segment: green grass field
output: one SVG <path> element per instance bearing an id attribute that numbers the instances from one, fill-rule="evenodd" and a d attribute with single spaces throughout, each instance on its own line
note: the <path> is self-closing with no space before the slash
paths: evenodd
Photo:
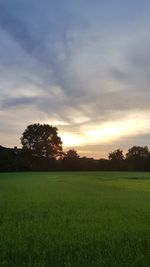
<path id="1" fill-rule="evenodd" d="M 19 267 L 75 267 L 128 266 L 143 267 L 150 266 L 150 173 L 131 173 L 85 172 L 65 172 L 57 173 L 0 173 L 0 266 Z"/>

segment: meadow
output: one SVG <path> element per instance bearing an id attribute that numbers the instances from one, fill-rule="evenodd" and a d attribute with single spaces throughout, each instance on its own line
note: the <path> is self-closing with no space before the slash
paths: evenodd
<path id="1" fill-rule="evenodd" d="M 17 267 L 94 267 L 113 266 L 117 267 L 128 266 L 143 267 L 150 266 L 150 173 L 106 172 L 39 172 L 31 173 L 0 173 L 0 267 Z"/>

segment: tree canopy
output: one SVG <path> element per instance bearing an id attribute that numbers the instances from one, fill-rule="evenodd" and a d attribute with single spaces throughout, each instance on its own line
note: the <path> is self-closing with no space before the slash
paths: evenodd
<path id="1" fill-rule="evenodd" d="M 128 159 L 137 158 L 141 157 L 140 158 L 150 157 L 150 152 L 147 146 L 142 147 L 140 146 L 133 146 L 133 147 L 129 149 L 126 155 L 127 160 Z"/>
<path id="2" fill-rule="evenodd" d="M 32 155 L 40 157 L 55 158 L 61 156 L 62 152 L 62 143 L 61 139 L 58 135 L 58 129 L 55 127 L 51 126 L 47 124 L 42 124 L 36 123 L 38 124 L 32 124 L 28 126 L 27 127 L 23 133 L 21 138 L 21 142 L 23 147 L 23 149 L 28 150 Z"/>
<path id="3" fill-rule="evenodd" d="M 118 149 L 114 151 L 109 153 L 109 157 L 108 155 L 109 160 L 118 161 L 120 161 L 124 159 L 123 151 L 119 149 Z"/>
<path id="4" fill-rule="evenodd" d="M 72 149 L 68 150 L 65 154 L 65 157 L 63 158 L 70 159 L 74 159 L 75 160 L 80 158 L 80 157 L 77 152 L 76 150 Z"/>

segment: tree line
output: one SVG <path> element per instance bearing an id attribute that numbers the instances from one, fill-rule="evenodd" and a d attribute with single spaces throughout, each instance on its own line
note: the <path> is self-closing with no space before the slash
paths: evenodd
<path id="1" fill-rule="evenodd" d="M 128 151 L 125 155 L 121 149 L 117 149 L 109 153 L 108 159 L 101 159 L 97 160 L 92 158 L 85 157 L 81 157 L 75 149 L 71 149 L 66 152 L 63 151 L 62 141 L 58 133 L 58 129 L 54 127 L 47 124 L 42 124 L 36 123 L 28 126 L 22 134 L 21 139 L 22 148 L 6 148 L 0 145 L 0 171 L 150 171 L 150 152 L 148 146 L 134 146 L 128 149 Z"/>

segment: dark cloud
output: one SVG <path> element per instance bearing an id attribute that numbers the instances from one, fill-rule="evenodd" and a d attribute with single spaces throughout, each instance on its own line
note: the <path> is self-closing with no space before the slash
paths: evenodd
<path id="1" fill-rule="evenodd" d="M 113 67 L 110 72 L 110 73 L 114 79 L 119 80 L 117 81 L 125 82 L 129 81 L 129 73 L 127 73 L 123 71 L 122 71 L 119 69 L 115 67 Z"/>
<path id="2" fill-rule="evenodd" d="M 59 125 L 62 131 L 80 134 L 84 127 L 91 129 L 92 125 L 99 125 L 108 121 L 119 121 L 128 115 L 144 113 L 149 114 L 150 92 L 149 88 L 150 78 L 150 40 L 148 27 L 149 23 L 149 3 L 144 0 L 141 5 L 140 1 L 125 2 L 116 0 L 109 4 L 104 1 L 76 1 L 72 0 L 58 1 L 50 0 L 17 1 L 0 0 L 0 60 L 0 90 L 1 98 L 0 111 L 3 115 L 0 120 L 1 124 L 7 117 L 7 124 L 12 126 L 8 115 L 13 109 L 14 115 L 13 120 L 18 122 L 18 116 L 25 114 L 23 125 L 17 125 L 21 130 L 29 121 L 32 112 L 32 119 L 43 121 L 49 119 L 66 122 L 65 126 Z M 140 135 L 136 142 L 147 138 Z M 88 149 L 97 150 L 94 145 Z M 5 126 L 6 132 L 9 127 Z"/>
<path id="3" fill-rule="evenodd" d="M 19 97 L 17 98 L 12 98 L 8 99 L 3 103 L 2 108 L 6 109 L 13 108 L 13 107 L 18 108 L 18 106 L 24 106 L 33 105 L 37 102 L 37 98 L 33 97 Z"/>

